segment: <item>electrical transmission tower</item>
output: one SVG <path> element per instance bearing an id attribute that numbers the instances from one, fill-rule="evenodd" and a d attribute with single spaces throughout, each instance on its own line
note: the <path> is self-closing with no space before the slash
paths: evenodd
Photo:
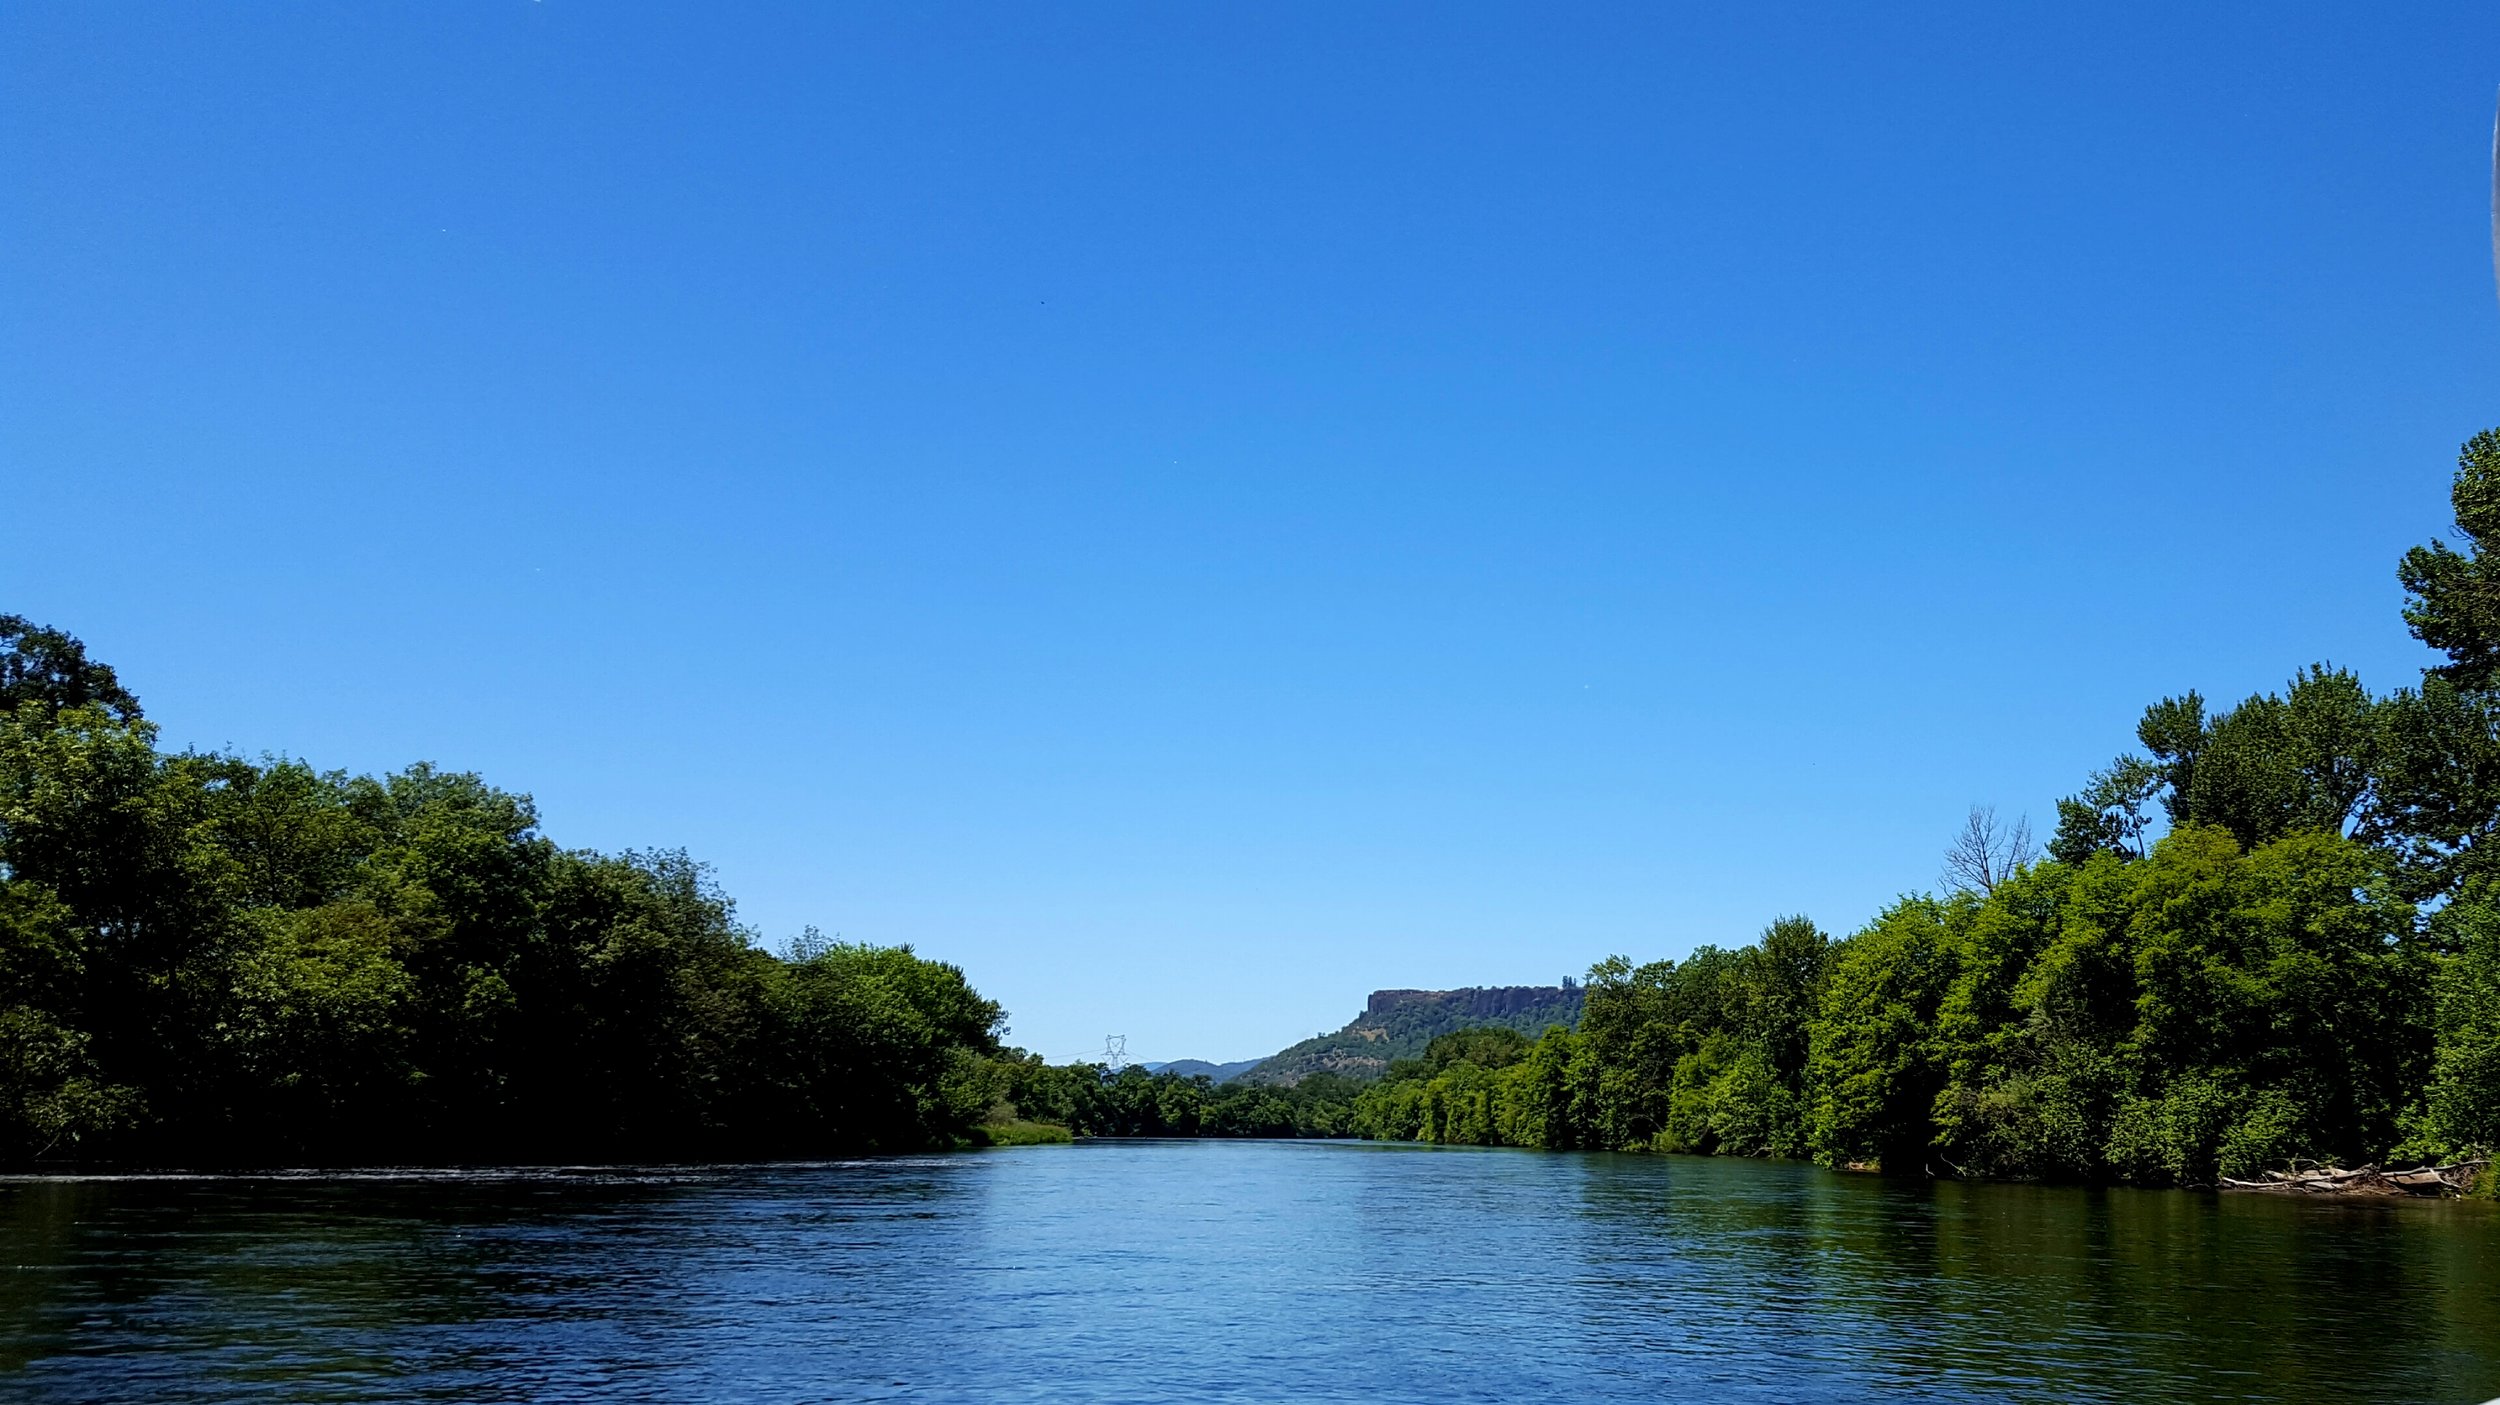
<path id="1" fill-rule="evenodd" d="M 1120 1072 L 1124 1069 L 1126 1062 L 1125 1035 L 1107 1035 L 1101 1061 L 1108 1071 L 1115 1074 Z"/>

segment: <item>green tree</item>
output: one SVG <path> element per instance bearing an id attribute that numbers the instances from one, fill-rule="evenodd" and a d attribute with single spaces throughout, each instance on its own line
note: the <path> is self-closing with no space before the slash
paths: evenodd
<path id="1" fill-rule="evenodd" d="M 2461 552 L 2437 540 L 2411 549 L 2403 558 L 2397 574 L 2409 597 L 2403 616 L 2415 637 L 2449 658 L 2429 673 L 2470 693 L 2500 690 L 2500 564 L 2495 564 L 2495 548 L 2500 546 L 2500 430 L 2486 430 L 2470 438 L 2461 449 L 2451 494 L 2456 529 L 2466 548 Z"/>
<path id="2" fill-rule="evenodd" d="M 2058 800 L 2059 823 L 2047 850 L 2050 859 L 2074 868 L 2098 854 L 2105 853 L 2128 859 L 2143 857 L 2147 851 L 2150 820 L 2147 808 L 2161 792 L 2165 781 L 2165 768 L 2146 758 L 2130 755 L 2117 758 L 2109 767 L 2092 773 L 2083 792 Z"/>
<path id="3" fill-rule="evenodd" d="M 1940 1160 L 1964 1173 L 2025 1178 L 2087 1178 L 2097 1175 L 2118 1075 L 2110 1048 L 2132 1014 L 2122 957 L 2109 950 L 2109 889 L 2133 884 L 2127 860 L 2103 850 L 2076 866 L 2052 863 L 2029 871 L 1988 896 L 1959 934 L 1955 976 L 1937 1011 L 1937 1043 L 1948 1077 L 1935 1102 L 1935 1140 Z"/>
<path id="4" fill-rule="evenodd" d="M 2243 854 L 2226 834 L 2203 828 L 2172 835 L 2138 876 L 2135 952 L 2138 1021 L 2126 1044 L 2141 1097 L 2174 1080 L 2205 1078 L 2247 1093 L 2240 1116 L 2240 1154 L 2216 1147 L 2218 1168 L 2240 1175 L 2294 1154 L 2353 1162 L 2374 1157 L 2396 1141 L 2401 1117 L 2421 1086 L 2429 1055 L 2428 960 L 2415 939 L 2413 909 L 2389 892 L 2382 855 L 2325 831 L 2294 834 Z"/>
<path id="5" fill-rule="evenodd" d="M 2418 899 L 2456 894 L 2468 885 L 2500 877 L 2491 856 L 2500 852 L 2500 694 L 2467 691 L 2435 673 L 2426 676 L 2419 691 L 2401 689 L 2383 704 L 2375 813 L 2367 837 L 2387 849 L 2398 862 L 2397 876 L 2407 895 Z"/>
<path id="6" fill-rule="evenodd" d="M 2220 714 L 2208 715 L 2197 693 L 2163 700 L 2147 709 L 2138 729 L 2172 827 L 2211 825 L 2227 829 L 2244 845 L 2256 845 L 2298 830 L 2343 831 L 2364 818 L 2381 749 L 2380 706 L 2352 674 L 2320 664 L 2296 674 L 2282 694 L 2260 694 Z M 2071 863 L 2096 848 L 2117 848 L 2130 782 L 2149 773 L 2123 759 L 2095 785 L 2101 793 L 2080 806 L 2100 813 L 2103 829 L 2086 845 L 2069 839 L 2052 852 Z"/>
<path id="7" fill-rule="evenodd" d="M 1838 948 L 1820 1013 L 1812 1027 L 1807 1079 L 1812 1098 L 1809 1133 L 1815 1155 L 1828 1163 L 1874 1165 L 1905 1174 L 1923 1170 L 1931 1135 L 1930 1112 L 1947 1076 L 1933 1036 L 1939 1008 L 1956 975 L 1956 926 L 1965 918 L 1970 899 L 1949 903 L 1926 897 L 1902 899 Z"/>
<path id="8" fill-rule="evenodd" d="M 82 643 L 66 633 L 34 624 L 21 616 L 0 613 L 0 713 L 14 714 L 29 703 L 48 713 L 74 708 L 97 707 L 120 722 L 134 722 L 141 716 L 138 700 L 121 685 L 112 668 L 88 658 Z"/>
<path id="9" fill-rule="evenodd" d="M 562 850 L 540 833 L 530 798 L 424 764 L 381 779 L 318 771 L 298 761 L 157 751 L 155 733 L 112 675 L 65 635 L 10 619 L 0 633 L 0 892 L 0 1160 L 68 1156 L 222 1163 L 317 1160 L 668 1157 L 927 1148 L 963 1141 L 995 1100 L 998 1012 L 952 968 L 900 951 L 818 944 L 786 961 L 758 948 L 699 865 L 678 852 L 607 855 Z"/>
<path id="10" fill-rule="evenodd" d="M 2434 1064 L 2431 1070 L 2419 1149 L 2426 1156 L 2500 1152 L 2500 916 L 2487 893 L 2479 889 L 2440 911 L 2433 928 L 2452 952 L 2441 964 L 2436 980 Z"/>

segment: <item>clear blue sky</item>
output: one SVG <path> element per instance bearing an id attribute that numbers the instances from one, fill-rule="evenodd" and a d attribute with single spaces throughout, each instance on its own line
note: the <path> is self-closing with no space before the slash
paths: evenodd
<path id="1" fill-rule="evenodd" d="M 73 630 L 124 672 L 174 744 L 279 752 L 364 771 L 431 759 L 531 793 L 562 843 L 692 849 L 776 944 L 806 924 L 955 961 L 1011 1010 L 1016 1040 L 1060 1058 L 1125 1032 L 1137 1057 L 1248 1057 L 1346 1019 L 1373 986 L 1551 982 L 1611 952 L 1670 957 L 1798 910 L 1841 932 L 1935 875 L 1940 849 L 1974 800 L 2041 821 L 2164 691 L 2236 698 L 2323 657 L 2394 687 L 2422 661 L 2397 619 L 2396 555 L 2441 528 L 2455 445 L 2499 416 L 2500 329 L 2485 224 L 2500 7 L 2426 6 L 1135 6 L 111 5 L 19 1 L 0 19 L 0 606 Z"/>

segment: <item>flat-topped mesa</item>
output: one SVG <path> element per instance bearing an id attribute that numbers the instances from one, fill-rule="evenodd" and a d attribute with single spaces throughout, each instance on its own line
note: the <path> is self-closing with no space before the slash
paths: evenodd
<path id="1" fill-rule="evenodd" d="M 1570 1000 L 1579 988 L 1567 985 L 1556 987 L 1529 986 L 1477 987 L 1448 990 L 1393 989 L 1372 991 L 1363 1016 L 1368 1019 L 1380 1017 L 1401 1006 L 1430 1005 L 1454 1015 L 1495 1020 Z"/>
<path id="2" fill-rule="evenodd" d="M 1533 1040 L 1551 1026 L 1575 1027 L 1580 1017 L 1585 990 L 1568 980 L 1559 986 L 1476 987 L 1451 990 L 1392 989 L 1372 991 L 1362 1012 L 1340 1030 L 1305 1040 L 1267 1059 L 1241 1077 L 1248 1082 L 1290 1086 L 1315 1073 L 1330 1073 L 1359 1080 L 1377 1078 L 1396 1060 L 1421 1055 L 1434 1037 L 1468 1028 L 1495 1025 L 1511 1028 Z"/>

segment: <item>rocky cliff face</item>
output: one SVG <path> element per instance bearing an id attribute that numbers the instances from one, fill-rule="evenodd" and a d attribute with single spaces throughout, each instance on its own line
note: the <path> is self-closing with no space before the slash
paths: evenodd
<path id="1" fill-rule="evenodd" d="M 1360 1020 L 1380 1021 L 1388 1018 L 1393 1010 L 1426 1007 L 1479 1022 L 1499 1022 L 1520 1014 L 1548 1010 L 1561 1004 L 1577 1005 L 1578 986 L 1550 987 L 1518 986 L 1510 987 L 1479 987 L 1440 991 L 1398 989 L 1373 991 Z"/>
<path id="2" fill-rule="evenodd" d="M 1314 1073 L 1327 1072 L 1358 1079 L 1378 1078 L 1393 1060 L 1418 1056 L 1435 1036 L 1467 1028 L 1498 1024 L 1534 1037 L 1553 1024 L 1576 1028 L 1584 993 L 1578 985 L 1552 987 L 1479 987 L 1440 991 L 1400 989 L 1373 991 L 1363 1012 L 1339 1031 L 1304 1041 L 1274 1055 L 1243 1076 L 1243 1081 L 1291 1085 Z"/>

